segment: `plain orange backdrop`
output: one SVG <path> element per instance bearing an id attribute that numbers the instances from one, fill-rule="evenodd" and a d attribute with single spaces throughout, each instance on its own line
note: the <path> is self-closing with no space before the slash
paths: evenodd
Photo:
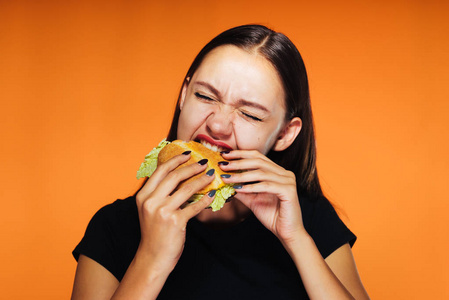
<path id="1" fill-rule="evenodd" d="M 300 50 L 308 68 L 317 133 L 319 173 L 326 193 L 337 207 L 347 225 L 359 236 L 353 249 L 364 284 L 373 299 L 444 299 L 449 297 L 448 230 L 448 181 L 449 59 L 449 5 L 447 1 L 426 0 L 358 1 L 236 1 L 115 1 L 4 1 L 0 3 L 0 75 L 1 125 L 0 294 L 1 299 L 66 299 L 70 296 L 76 264 L 70 253 L 82 236 L 89 220 L 101 206 L 132 194 L 140 183 L 135 179 L 136 171 L 147 152 L 166 135 L 181 81 L 195 55 L 208 40 L 229 27 L 249 23 L 262 23 L 288 35 Z"/>

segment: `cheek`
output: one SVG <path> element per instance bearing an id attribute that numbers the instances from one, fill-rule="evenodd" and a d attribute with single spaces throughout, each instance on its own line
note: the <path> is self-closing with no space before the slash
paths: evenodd
<path id="1" fill-rule="evenodd" d="M 178 139 L 187 140 L 191 139 L 195 131 L 202 126 L 205 122 L 209 113 L 206 108 L 199 106 L 201 105 L 196 105 L 190 101 L 186 101 L 180 114 L 178 126 L 177 137 Z"/>
<path id="2" fill-rule="evenodd" d="M 263 154 L 266 155 L 273 146 L 277 136 L 277 131 L 271 128 L 271 126 L 265 126 L 257 127 L 253 125 L 238 122 L 240 123 L 234 125 L 235 133 L 237 145 L 239 149 L 246 150 L 257 150 Z"/>

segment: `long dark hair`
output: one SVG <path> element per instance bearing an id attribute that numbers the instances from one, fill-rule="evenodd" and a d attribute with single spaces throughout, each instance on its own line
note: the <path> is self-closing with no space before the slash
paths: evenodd
<path id="1" fill-rule="evenodd" d="M 299 192 L 305 193 L 312 196 L 323 196 L 322 190 L 319 181 L 316 166 L 316 148 L 313 119 L 311 108 L 307 73 L 300 53 L 290 39 L 283 34 L 272 30 L 262 25 L 243 25 L 225 31 L 206 44 L 196 57 L 186 74 L 184 82 L 193 76 L 205 57 L 211 50 L 224 45 L 233 45 L 247 51 L 256 51 L 270 61 L 277 71 L 281 79 L 285 93 L 286 113 L 286 121 L 296 117 L 302 118 L 302 129 L 292 145 L 283 151 L 270 151 L 267 156 L 279 165 L 295 173 Z M 167 139 L 171 141 L 176 139 L 180 112 L 179 100 L 181 96 L 181 91 Z"/>

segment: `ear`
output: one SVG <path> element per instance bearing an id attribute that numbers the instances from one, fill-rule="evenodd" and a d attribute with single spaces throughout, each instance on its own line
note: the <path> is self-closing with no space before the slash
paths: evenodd
<path id="1" fill-rule="evenodd" d="M 180 109 L 181 111 L 184 104 L 187 92 L 187 89 L 190 81 L 190 77 L 187 77 L 184 82 L 182 88 L 181 92 L 181 96 L 179 106 L 180 104 Z"/>
<path id="2" fill-rule="evenodd" d="M 295 117 L 286 124 L 284 128 L 280 133 L 277 140 L 274 145 L 273 150 L 276 151 L 282 151 L 289 147 L 294 141 L 300 132 L 302 127 L 302 121 L 299 117 Z"/>

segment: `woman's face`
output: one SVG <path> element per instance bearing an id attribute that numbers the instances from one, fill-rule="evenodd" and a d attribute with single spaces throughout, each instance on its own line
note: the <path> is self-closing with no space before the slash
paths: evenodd
<path id="1" fill-rule="evenodd" d="M 276 71 L 269 61 L 257 53 L 250 53 L 230 45 L 217 47 L 207 55 L 193 76 L 183 87 L 180 104 L 181 110 L 178 127 L 177 138 L 185 141 L 194 140 L 217 147 L 215 150 L 233 149 L 258 150 L 265 155 L 272 148 L 284 127 L 285 105 L 284 101 L 285 97 L 281 81 Z"/>

